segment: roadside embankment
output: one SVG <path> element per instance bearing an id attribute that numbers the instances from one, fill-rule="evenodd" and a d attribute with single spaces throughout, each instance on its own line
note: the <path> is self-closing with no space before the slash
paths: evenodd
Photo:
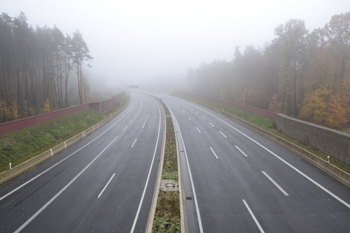
<path id="1" fill-rule="evenodd" d="M 30 168 L 35 166 L 71 145 L 97 129 L 102 125 L 106 123 L 125 109 L 129 101 L 129 96 L 125 96 L 117 100 L 117 106 L 110 111 L 102 115 L 93 109 L 87 109 L 34 126 L 0 136 L 0 173 L 0 184 L 24 172 Z M 9 164 L 11 161 L 12 169 L 9 169 Z"/>

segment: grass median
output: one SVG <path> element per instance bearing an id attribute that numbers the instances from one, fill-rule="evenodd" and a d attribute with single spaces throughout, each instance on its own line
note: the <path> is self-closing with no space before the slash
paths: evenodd
<path id="1" fill-rule="evenodd" d="M 194 102 L 195 102 L 212 107 L 230 114 L 236 117 L 246 121 L 265 130 L 290 142 L 298 146 L 327 161 L 327 154 L 324 153 L 300 142 L 299 141 L 288 136 L 280 132 L 277 128 L 274 120 L 267 118 L 242 110 L 229 106 L 208 100 L 200 98 L 178 93 L 172 93 L 172 95 Z M 335 158 L 331 157 L 330 159 L 330 163 L 348 173 L 350 173 L 350 166 Z"/>
<path id="2" fill-rule="evenodd" d="M 117 106 L 108 112 L 102 115 L 98 112 L 90 108 L 62 117 L 20 130 L 8 134 L 0 135 L 0 173 L 9 169 L 9 163 L 11 162 L 13 167 L 49 149 L 86 129 L 95 124 L 119 109 L 127 103 L 129 96 L 124 95 L 117 99 Z"/>
<path id="3" fill-rule="evenodd" d="M 166 191 L 159 191 L 156 209 L 154 219 L 152 230 L 154 232 L 181 232 L 180 215 L 179 191 L 164 192 Z M 162 176 L 161 180 L 174 180 L 178 181 L 177 149 L 176 144 L 175 133 L 171 116 L 169 111 L 166 106 L 162 103 L 165 111 L 166 117 L 166 142 L 165 147 L 163 167 Z"/>

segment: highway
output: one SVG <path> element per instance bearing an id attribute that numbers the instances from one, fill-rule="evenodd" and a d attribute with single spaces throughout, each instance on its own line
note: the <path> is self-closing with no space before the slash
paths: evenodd
<path id="1" fill-rule="evenodd" d="M 164 118 L 161 108 L 153 98 L 140 93 L 132 93 L 130 104 L 122 113 L 93 133 L 69 148 L 22 175 L 0 186 L 0 232 L 144 232 L 146 227 L 152 198 L 155 187 L 155 182 L 163 140 Z"/>
<path id="2" fill-rule="evenodd" d="M 249 129 L 225 117 L 202 106 L 164 94 L 156 95 L 163 100 L 174 114 L 184 145 L 181 153 L 187 158 L 182 161 L 182 168 L 186 167 L 189 174 L 185 178 L 187 212 L 190 232 L 326 232 L 350 232 L 350 189 L 311 164 L 289 151 Z M 186 185 L 186 180 L 191 183 Z"/>

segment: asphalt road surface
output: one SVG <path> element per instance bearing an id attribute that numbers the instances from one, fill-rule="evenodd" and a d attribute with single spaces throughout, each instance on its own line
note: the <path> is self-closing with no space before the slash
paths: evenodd
<path id="1" fill-rule="evenodd" d="M 193 187 L 190 191 L 186 190 L 186 197 L 193 199 L 186 201 L 187 206 L 190 232 L 314 232 L 350 232 L 350 189 L 322 171 L 289 151 L 243 126 L 221 115 L 196 104 L 181 99 L 166 95 L 158 95 L 168 106 L 174 114 L 182 135 L 184 144 L 184 153 L 187 157 L 188 163 L 183 163 L 183 167 L 188 167 L 191 178 L 187 178 Z"/>
<path id="2" fill-rule="evenodd" d="M 147 222 L 154 190 L 163 136 L 163 120 L 162 112 L 154 99 L 141 93 L 132 93 L 130 104 L 124 111 L 111 121 L 93 133 L 74 145 L 28 172 L 0 186 L 0 232 L 144 232 Z"/>

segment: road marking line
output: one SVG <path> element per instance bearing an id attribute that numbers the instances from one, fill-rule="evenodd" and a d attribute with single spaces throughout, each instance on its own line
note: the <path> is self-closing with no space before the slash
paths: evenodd
<path id="1" fill-rule="evenodd" d="M 246 155 L 238 146 L 234 146 L 246 157 L 248 157 L 248 155 Z"/>
<path id="2" fill-rule="evenodd" d="M 253 219 L 258 227 L 261 233 L 264 233 L 264 231 L 258 221 L 253 213 L 250 208 L 246 201 L 243 199 L 242 198 L 243 202 L 248 210 Z"/>
<path id="3" fill-rule="evenodd" d="M 131 146 L 131 149 L 133 147 L 137 140 L 137 137 Z"/>
<path id="4" fill-rule="evenodd" d="M 105 186 L 99 195 L 98 198 L 100 198 L 100 197 L 106 188 L 109 184 L 111 180 L 112 180 L 115 175 L 115 173 L 114 173 Z"/>
<path id="5" fill-rule="evenodd" d="M 161 122 L 160 110 L 158 105 L 157 105 L 159 116 L 159 121 L 158 132 L 156 144 L 152 160 L 151 164 L 146 181 L 144 190 L 143 191 L 136 215 L 131 229 L 130 233 L 133 233 L 135 228 L 136 224 L 140 211 L 144 198 L 145 194 L 148 184 L 151 173 L 153 166 L 156 153 L 158 146 L 159 138 L 160 134 Z"/>
<path id="6" fill-rule="evenodd" d="M 277 184 L 277 182 L 276 182 L 264 171 L 261 172 L 277 187 L 285 196 L 289 196 L 289 195 L 282 187 Z"/>
<path id="7" fill-rule="evenodd" d="M 215 127 L 210 121 L 209 124 L 213 127 Z"/>
<path id="8" fill-rule="evenodd" d="M 272 155 L 281 161 L 294 170 L 302 176 L 310 181 L 310 182 L 314 184 L 324 191 L 347 207 L 350 208 L 350 204 L 346 202 L 336 195 L 321 185 L 292 165 L 274 153 L 261 144 L 242 132 L 229 124 L 225 121 L 213 114 L 201 108 L 194 105 L 192 106 L 194 106 L 209 114 L 213 116 L 227 125 L 244 136 L 252 141 L 267 151 Z"/>
<path id="9" fill-rule="evenodd" d="M 128 127 L 126 125 L 126 127 L 121 131 L 126 131 L 124 130 Z"/>
<path id="10" fill-rule="evenodd" d="M 108 145 L 108 146 L 103 149 L 87 166 L 81 171 L 65 186 L 53 197 L 42 207 L 32 216 L 14 232 L 17 233 L 24 229 L 28 224 L 32 221 L 45 209 L 61 194 L 78 178 L 79 178 L 81 174 L 93 164 L 103 153 L 118 137 L 117 135 Z"/>
<path id="11" fill-rule="evenodd" d="M 202 224 L 201 217 L 198 204 L 197 197 L 195 189 L 191 171 L 188 159 L 186 148 L 184 141 L 182 136 L 181 129 L 175 116 L 171 110 L 170 107 L 168 107 L 171 114 L 175 120 L 176 123 L 174 123 L 178 126 L 180 137 L 181 135 L 181 139 L 183 147 L 186 160 L 187 167 L 189 175 L 191 185 L 193 193 L 194 200 L 197 216 L 197 217 L 199 228 L 200 233 L 203 233 L 203 228 Z"/>
<path id="12" fill-rule="evenodd" d="M 198 115 L 200 113 L 196 112 L 194 112 Z"/>
<path id="13" fill-rule="evenodd" d="M 204 116 L 200 116 L 205 120 L 206 120 Z"/>
<path id="14" fill-rule="evenodd" d="M 192 120 L 190 119 L 192 118 L 188 117 L 189 120 Z"/>
<path id="15" fill-rule="evenodd" d="M 197 126 L 196 128 L 199 133 L 201 133 L 201 132 Z"/>
<path id="16" fill-rule="evenodd" d="M 185 113 L 183 110 L 181 111 L 184 113 Z"/>
<path id="17" fill-rule="evenodd" d="M 211 146 L 210 148 L 211 150 L 214 155 L 215 155 L 216 159 L 218 159 L 218 157 L 212 148 Z"/>
<path id="18" fill-rule="evenodd" d="M 228 137 L 220 131 L 219 131 L 222 136 L 226 138 Z"/>
<path id="19" fill-rule="evenodd" d="M 143 130 L 144 127 L 146 122 L 145 122 L 142 127 Z"/>
<path id="20" fill-rule="evenodd" d="M 0 198 L 0 201 L 20 189 L 26 185 L 30 183 L 50 170 L 66 160 L 78 152 L 92 143 L 99 138 L 104 134 L 118 123 L 124 118 L 125 118 L 128 113 L 125 114 L 125 115 L 112 125 L 104 131 L 94 139 L 89 142 L 69 155 L 65 158 L 48 168 L 42 172 L 13 190 Z M 132 107 L 130 107 L 128 111 L 129 112 L 130 112 Z M 97 124 L 99 128 L 99 123 L 97 123 Z M 134 105 L 134 100 L 133 103 Z"/>

